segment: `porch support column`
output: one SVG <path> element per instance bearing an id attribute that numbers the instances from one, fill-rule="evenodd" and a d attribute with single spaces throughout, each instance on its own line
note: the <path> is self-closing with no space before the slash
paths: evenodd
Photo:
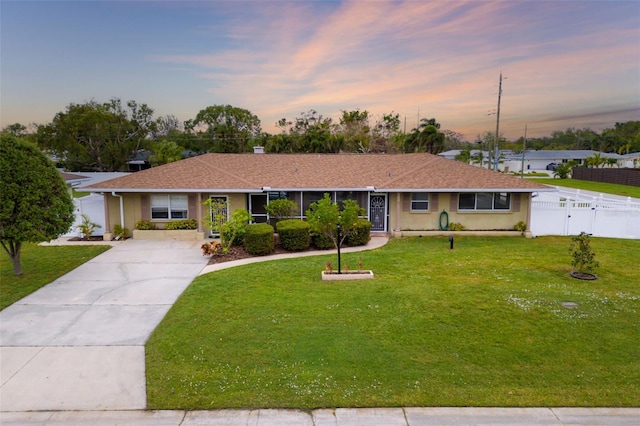
<path id="1" fill-rule="evenodd" d="M 111 240 L 111 229 L 110 222 L 108 193 L 103 193 L 103 202 L 105 221 L 105 225 L 103 237 L 105 239 Z M 105 238 L 105 234 L 107 234 L 106 236 Z"/>
<path id="2" fill-rule="evenodd" d="M 401 229 L 401 222 L 400 218 L 402 207 L 401 209 L 402 201 L 402 195 L 399 191 L 396 194 L 396 212 L 395 223 L 395 227 L 394 231 L 398 233 Z"/>
<path id="3" fill-rule="evenodd" d="M 198 191 L 196 201 L 197 205 L 196 212 L 196 218 L 198 225 L 198 232 L 204 232 L 204 230 L 202 222 L 203 217 L 202 212 L 202 193 Z"/>

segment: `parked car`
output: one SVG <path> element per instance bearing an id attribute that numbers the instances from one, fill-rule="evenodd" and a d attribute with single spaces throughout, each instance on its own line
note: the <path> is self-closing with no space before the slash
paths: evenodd
<path id="1" fill-rule="evenodd" d="M 546 170 L 556 171 L 555 170 L 557 169 L 558 165 L 557 163 L 553 162 L 551 163 L 550 163 L 546 166 Z"/>

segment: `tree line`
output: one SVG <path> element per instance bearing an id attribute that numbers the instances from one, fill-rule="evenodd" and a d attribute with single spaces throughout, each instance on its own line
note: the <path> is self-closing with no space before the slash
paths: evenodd
<path id="1" fill-rule="evenodd" d="M 254 146 L 260 145 L 269 153 L 393 153 L 426 152 L 434 154 L 450 149 L 478 149 L 486 142 L 488 146 L 493 137 L 490 132 L 478 136 L 474 142 L 464 141 L 464 135 L 451 130 L 443 130 L 435 118 L 423 118 L 416 127 L 407 132 L 402 125 L 399 114 L 392 112 L 374 118 L 367 110 L 343 110 L 337 122 L 310 109 L 296 117 L 279 119 L 276 125 L 278 132 L 271 134 L 262 131 L 260 119 L 250 111 L 229 105 L 213 105 L 200 110 L 194 118 L 181 122 L 173 114 L 154 118 L 154 110 L 147 105 L 132 100 L 125 103 L 115 97 L 105 104 L 93 100 L 80 104 L 69 104 L 64 111 L 58 112 L 50 123 L 27 127 L 18 123 L 6 127 L 3 132 L 30 140 L 51 156 L 59 166 L 71 171 L 128 171 L 127 162 L 137 153 L 146 152 L 152 167 L 207 152 L 226 153 L 239 153 L 252 152 Z M 526 149 L 592 149 L 605 152 L 640 151 L 640 121 L 616 123 L 615 127 L 598 133 L 587 129 L 555 132 L 548 138 L 528 139 Z M 510 142 L 501 137 L 500 148 L 517 150 L 522 148 L 522 140 Z"/>

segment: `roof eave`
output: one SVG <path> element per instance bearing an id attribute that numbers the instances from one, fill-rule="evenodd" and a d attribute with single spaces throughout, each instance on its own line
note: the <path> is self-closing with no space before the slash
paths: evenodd
<path id="1" fill-rule="evenodd" d="M 207 188 L 200 188 L 196 189 L 192 188 L 135 188 L 78 188 L 83 191 L 88 192 L 93 192 L 102 193 L 106 192 L 127 193 L 260 193 L 264 191 L 260 188 L 253 189 L 249 188 L 241 189 Z"/>

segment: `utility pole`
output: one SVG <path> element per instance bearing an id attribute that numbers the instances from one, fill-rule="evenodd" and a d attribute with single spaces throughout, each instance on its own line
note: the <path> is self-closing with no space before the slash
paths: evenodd
<path id="1" fill-rule="evenodd" d="M 527 124 L 525 124 L 524 136 L 523 143 L 522 157 L 521 174 L 521 179 L 523 179 L 524 170 L 525 154 L 527 138 Z"/>
<path id="2" fill-rule="evenodd" d="M 494 171 L 498 171 L 498 167 L 499 155 L 498 150 L 499 132 L 500 110 L 501 99 L 502 89 L 502 74 L 500 71 L 499 86 L 498 98 L 497 109 L 497 118 L 495 138 L 494 157 Z"/>

